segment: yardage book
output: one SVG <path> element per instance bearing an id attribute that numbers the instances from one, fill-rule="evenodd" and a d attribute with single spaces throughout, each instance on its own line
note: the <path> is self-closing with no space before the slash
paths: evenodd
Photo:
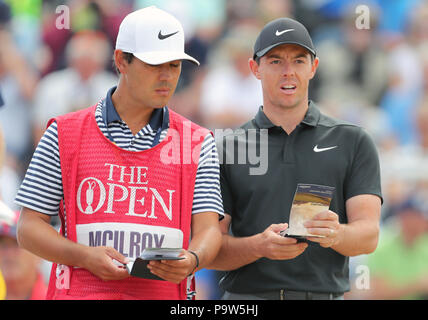
<path id="1" fill-rule="evenodd" d="M 318 213 L 328 210 L 335 188 L 328 186 L 309 184 L 298 184 L 295 193 L 290 213 L 289 224 L 286 234 L 290 236 L 300 237 L 315 236 L 309 233 L 303 224 L 307 221 L 312 219 Z"/>
<path id="2" fill-rule="evenodd" d="M 182 249 L 180 248 L 147 248 L 143 250 L 140 256 L 135 259 L 135 261 L 132 261 L 126 264 L 126 269 L 130 275 L 142 278 L 156 280 L 165 280 L 151 273 L 149 269 L 147 268 L 147 264 L 152 260 L 180 260 L 185 258 L 179 256 Z"/>

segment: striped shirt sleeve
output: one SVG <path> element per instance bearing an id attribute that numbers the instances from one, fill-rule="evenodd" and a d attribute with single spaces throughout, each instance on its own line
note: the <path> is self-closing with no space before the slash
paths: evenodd
<path id="1" fill-rule="evenodd" d="M 21 206 L 49 215 L 58 215 L 60 201 L 63 197 L 62 179 L 59 154 L 57 125 L 54 121 L 47 129 L 36 148 L 23 181 L 19 189 L 15 199 L 15 203 Z"/>
<path id="2" fill-rule="evenodd" d="M 210 133 L 205 138 L 201 148 L 200 155 L 196 177 L 195 184 L 194 196 L 192 214 L 210 211 L 222 215 L 224 214 L 220 186 L 220 169 L 218 155 L 214 138 Z"/>

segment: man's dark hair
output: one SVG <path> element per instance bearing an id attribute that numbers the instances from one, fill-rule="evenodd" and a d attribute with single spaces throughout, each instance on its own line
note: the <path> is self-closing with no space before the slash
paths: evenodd
<path id="1" fill-rule="evenodd" d="M 123 57 L 127 62 L 129 64 L 133 61 L 134 57 L 135 56 L 131 53 L 127 52 L 122 52 Z M 120 75 L 120 72 L 115 63 L 114 54 L 113 56 L 113 60 L 112 62 L 117 74 Z"/>

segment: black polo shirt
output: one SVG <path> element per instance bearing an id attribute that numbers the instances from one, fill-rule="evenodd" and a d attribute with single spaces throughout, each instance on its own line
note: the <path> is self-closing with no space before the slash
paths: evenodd
<path id="1" fill-rule="evenodd" d="M 221 186 L 225 213 L 232 215 L 231 231 L 235 237 L 249 236 L 262 232 L 271 224 L 288 222 L 290 209 L 297 184 L 302 183 L 324 185 L 336 187 L 329 209 L 338 214 L 340 223 L 347 223 L 347 219 L 345 203 L 347 199 L 360 194 L 373 194 L 381 197 L 380 168 L 377 151 L 374 143 L 365 130 L 355 125 L 323 115 L 311 101 L 304 119 L 289 136 L 282 128 L 272 124 L 261 108 L 255 118 L 241 127 L 236 133 L 227 135 L 219 147 L 221 158 Z M 227 291 L 239 293 L 253 293 L 271 290 L 284 289 L 304 291 L 342 293 L 349 290 L 349 258 L 344 256 L 329 248 L 323 248 L 316 243 L 311 242 L 304 253 L 294 259 L 279 261 L 262 258 L 253 263 L 226 273 L 221 282 L 221 287 Z M 250 161 L 242 164 L 242 154 L 238 156 L 238 152 L 243 150 L 237 146 L 247 145 L 247 154 L 254 147 L 261 158 L 267 151 L 267 166 L 264 174 L 256 175 L 250 173 L 250 169 L 261 165 Z M 268 141 L 268 148 L 261 148 L 260 141 Z M 263 140 L 264 133 L 268 140 Z"/>

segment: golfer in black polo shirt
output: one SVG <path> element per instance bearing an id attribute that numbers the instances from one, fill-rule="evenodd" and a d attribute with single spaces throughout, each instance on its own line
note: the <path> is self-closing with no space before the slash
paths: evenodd
<path id="1" fill-rule="evenodd" d="M 381 203 L 380 172 L 377 152 L 372 140 L 362 128 L 323 115 L 312 101 L 308 100 L 308 83 L 314 76 L 319 62 L 311 39 L 305 27 L 297 21 L 285 17 L 268 23 L 259 34 L 254 47 L 254 57 L 248 62 L 253 74 L 261 81 L 263 93 L 263 105 L 254 119 L 241 127 L 241 134 L 232 134 L 223 138 L 223 156 L 221 170 L 221 184 L 226 218 L 222 221 L 223 239 L 221 250 L 211 268 L 228 271 L 220 283 L 225 292 L 224 299 L 343 299 L 343 293 L 349 290 L 349 256 L 371 253 L 377 247 Z M 323 237 L 308 237 L 306 242 L 298 242 L 293 238 L 282 237 L 279 232 L 288 228 L 289 215 L 296 187 L 299 183 L 323 185 L 335 188 L 329 210 L 318 214 L 305 225 L 309 233 Z M 252 163 L 244 164 L 238 162 L 237 148 L 231 147 L 246 141 L 248 147 L 267 152 L 259 157 L 266 159 L 268 164 L 264 174 L 259 175 L 251 174 Z M 266 132 L 268 148 L 260 148 L 263 139 L 250 140 L 251 136 L 260 136 Z M 254 130 L 258 135 L 242 134 L 242 128 L 246 134 Z M 236 141 L 227 147 L 227 140 Z"/>

